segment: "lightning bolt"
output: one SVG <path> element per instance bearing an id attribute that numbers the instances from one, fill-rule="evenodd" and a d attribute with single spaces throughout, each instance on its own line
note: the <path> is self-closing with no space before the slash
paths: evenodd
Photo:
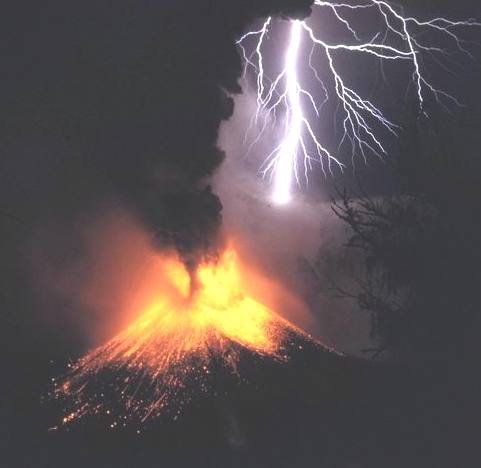
<path id="1" fill-rule="evenodd" d="M 427 54 L 446 70 L 445 59 L 454 51 L 475 60 L 468 48 L 470 42 L 459 35 L 460 29 L 481 26 L 476 20 L 454 21 L 439 16 L 425 21 L 403 14 L 401 9 L 385 1 L 371 0 L 342 3 L 315 0 L 314 7 L 323 12 L 330 11 L 333 19 L 348 33 L 350 40 L 345 43 L 333 43 L 323 39 L 308 21 L 295 20 L 290 22 L 290 37 L 282 69 L 271 79 L 265 71 L 265 50 L 274 21 L 269 16 L 258 30 L 246 32 L 237 42 L 243 56 L 245 65 L 244 74 L 252 70 L 256 76 L 257 109 L 248 132 L 256 128 L 256 137 L 252 139 L 248 152 L 258 143 L 268 128 L 277 128 L 279 114 L 283 115 L 282 136 L 278 145 L 266 156 L 260 172 L 273 181 L 273 201 L 279 204 L 286 204 L 291 199 L 293 183 L 309 182 L 309 174 L 315 161 L 319 162 L 324 175 L 332 174 L 335 166 L 342 171 L 346 166 L 318 135 L 315 124 L 323 107 L 330 99 L 335 100 L 342 117 L 342 134 L 338 142 L 337 153 L 345 144 L 350 148 L 353 164 L 358 154 L 366 161 L 369 153 L 382 157 L 388 153 L 380 135 L 386 132 L 397 137 L 400 127 L 381 110 L 380 106 L 349 84 L 338 64 L 339 54 L 348 53 L 378 59 L 384 79 L 384 63 L 397 61 L 409 64 L 412 70 L 410 80 L 415 90 L 420 112 L 426 116 L 425 103 L 429 94 L 437 103 L 445 107 L 462 105 L 456 97 L 437 87 L 427 77 L 423 59 Z M 381 27 L 373 37 L 363 39 L 354 16 L 363 11 L 369 11 L 378 17 Z M 302 84 L 300 69 L 301 65 L 303 78 L 308 71 L 321 90 L 322 102 L 317 102 L 317 94 Z M 323 54 L 328 65 L 323 74 L 314 66 L 314 54 Z M 433 35 L 451 46 L 453 50 L 431 45 L 429 37 Z M 311 47 L 307 58 L 300 56 L 306 44 Z"/>
<path id="2" fill-rule="evenodd" d="M 288 104 L 288 114 L 286 118 L 286 124 L 285 137 L 282 142 L 277 154 L 274 187 L 274 200 L 278 203 L 287 203 L 290 198 L 290 191 L 291 181 L 294 163 L 296 159 L 298 147 L 302 142 L 301 134 L 302 130 L 303 116 L 300 96 L 301 88 L 299 87 L 296 67 L 300 46 L 302 27 L 301 21 L 293 21 L 291 29 L 291 36 L 286 58 L 286 97 Z"/>

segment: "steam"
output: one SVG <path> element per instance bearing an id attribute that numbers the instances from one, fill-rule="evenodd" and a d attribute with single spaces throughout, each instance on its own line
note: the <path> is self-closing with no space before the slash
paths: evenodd
<path id="1" fill-rule="evenodd" d="M 247 91 L 235 98 L 235 115 L 221 126 L 219 145 L 226 153 L 226 160 L 213 179 L 213 187 L 223 204 L 223 225 L 225 230 L 241 238 L 242 255 L 249 263 L 256 264 L 271 277 L 283 283 L 286 287 L 300 296 L 311 310 L 309 319 L 301 319 L 294 314 L 288 318 L 305 327 L 322 342 L 343 352 L 359 354 L 362 349 L 369 347 L 368 317 L 356 312 L 355 304 L 350 300 L 338 298 L 328 271 L 328 264 L 332 258 L 341 256 L 346 238 L 346 227 L 332 212 L 326 188 L 312 189 L 308 195 L 298 193 L 290 203 L 280 207 L 272 202 L 268 184 L 259 173 L 259 168 L 262 163 L 263 144 L 269 146 L 268 136 L 247 157 L 243 129 L 247 128 L 256 104 L 254 95 Z"/>

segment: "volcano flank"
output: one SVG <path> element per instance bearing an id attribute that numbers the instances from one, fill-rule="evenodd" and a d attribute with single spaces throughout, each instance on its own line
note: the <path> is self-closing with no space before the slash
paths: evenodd
<path id="1" fill-rule="evenodd" d="M 203 261 L 194 273 L 188 271 L 177 257 L 172 255 L 159 258 L 158 293 L 131 324 L 105 344 L 96 348 L 72 364 L 67 375 L 56 382 L 54 397 L 65 401 L 66 410 L 60 425 L 65 425 L 84 417 L 106 415 L 111 428 L 126 427 L 130 422 L 143 423 L 166 414 L 177 417 L 184 406 L 200 393 L 225 392 L 219 380 L 245 380 L 249 373 L 241 370 L 247 363 L 263 360 L 281 365 L 289 361 L 290 355 L 306 347 L 320 347 L 312 338 L 251 295 L 248 282 L 253 278 L 240 266 L 235 249 L 228 247 L 217 259 Z"/>

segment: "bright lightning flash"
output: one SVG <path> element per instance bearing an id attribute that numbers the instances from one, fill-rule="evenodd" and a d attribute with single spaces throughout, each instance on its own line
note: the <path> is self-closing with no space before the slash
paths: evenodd
<path id="1" fill-rule="evenodd" d="M 300 141 L 300 137 L 302 130 L 302 121 L 303 117 L 301 103 L 296 67 L 299 52 L 302 28 L 301 21 L 294 21 L 291 30 L 291 38 L 286 58 L 286 90 L 288 105 L 288 115 L 286 121 L 286 132 L 285 137 L 279 149 L 276 165 L 274 193 L 274 200 L 279 203 L 287 203 L 290 198 L 290 190 L 292 174 L 292 170 Z"/>
<path id="2" fill-rule="evenodd" d="M 335 153 L 323 142 L 316 129 L 311 115 L 320 116 L 321 108 L 331 99 L 335 99 L 342 116 L 342 135 L 338 143 L 338 152 L 345 143 L 350 149 L 353 158 L 360 153 L 365 162 L 369 153 L 382 157 L 387 151 L 382 141 L 381 130 L 396 136 L 400 126 L 387 117 L 377 104 L 350 85 L 338 65 L 338 57 L 344 53 L 373 57 L 378 60 L 385 80 L 384 62 L 402 61 L 409 64 L 412 70 L 410 84 L 414 86 L 420 110 L 425 115 L 425 101 L 429 95 L 440 105 L 461 105 L 457 99 L 428 80 L 424 60 L 426 55 L 446 69 L 444 62 L 451 55 L 451 51 L 432 45 L 428 37 L 433 36 L 454 47 L 452 51 L 474 58 L 466 47 L 469 42 L 461 37 L 458 32 L 461 28 L 480 27 L 481 23 L 471 19 L 464 21 L 454 21 L 439 17 L 428 20 L 422 20 L 402 14 L 401 9 L 385 1 L 373 0 L 357 0 L 347 3 L 343 3 L 315 0 L 314 6 L 320 10 L 331 13 L 332 17 L 349 35 L 350 39 L 345 43 L 333 43 L 322 39 L 313 26 L 306 21 L 295 20 L 290 23 L 290 37 L 283 67 L 272 79 L 268 77 L 264 66 L 265 49 L 274 20 L 269 17 L 259 30 L 248 32 L 237 41 L 245 62 L 245 71 L 253 70 L 257 78 L 257 108 L 251 127 L 260 128 L 248 151 L 257 143 L 270 125 L 276 127 L 278 114 L 284 112 L 283 135 L 280 142 L 265 159 L 261 169 L 263 175 L 273 179 L 273 201 L 282 205 L 290 200 L 293 182 L 301 183 L 300 166 L 306 182 L 314 161 L 319 161 L 324 174 L 332 172 L 334 166 L 344 169 L 345 165 Z M 313 79 L 320 85 L 323 97 L 322 103 L 317 102 L 316 93 L 309 92 L 308 88 L 302 84 L 299 71 L 303 40 L 311 46 L 311 50 L 304 62 L 306 69 L 312 73 Z M 378 18 L 382 26 L 376 34 L 366 40 L 362 39 L 361 29 L 356 20 L 356 15 L 369 11 Z M 322 53 L 328 65 L 324 75 L 313 65 L 313 58 L 316 53 Z"/>

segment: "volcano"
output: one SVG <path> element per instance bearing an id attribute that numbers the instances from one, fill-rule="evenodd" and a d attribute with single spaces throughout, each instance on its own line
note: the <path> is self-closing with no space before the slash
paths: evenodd
<path id="1" fill-rule="evenodd" d="M 217 258 L 204 261 L 193 271 L 189 271 L 175 254 L 163 256 L 159 261 L 161 273 L 159 278 L 158 293 L 131 324 L 105 344 L 93 350 L 70 365 L 68 374 L 55 382 L 54 396 L 65 403 L 65 412 L 60 425 L 66 425 L 88 416 L 99 416 L 105 418 L 111 428 L 126 427 L 132 423 L 143 423 L 167 415 L 177 417 L 187 403 L 200 394 L 221 392 L 233 381 L 244 380 L 247 373 L 241 368 L 266 360 L 281 365 L 287 362 L 292 354 L 306 347 L 322 347 L 313 338 L 280 316 L 250 294 L 249 282 L 255 278 L 241 266 L 235 248 L 229 247 Z"/>

